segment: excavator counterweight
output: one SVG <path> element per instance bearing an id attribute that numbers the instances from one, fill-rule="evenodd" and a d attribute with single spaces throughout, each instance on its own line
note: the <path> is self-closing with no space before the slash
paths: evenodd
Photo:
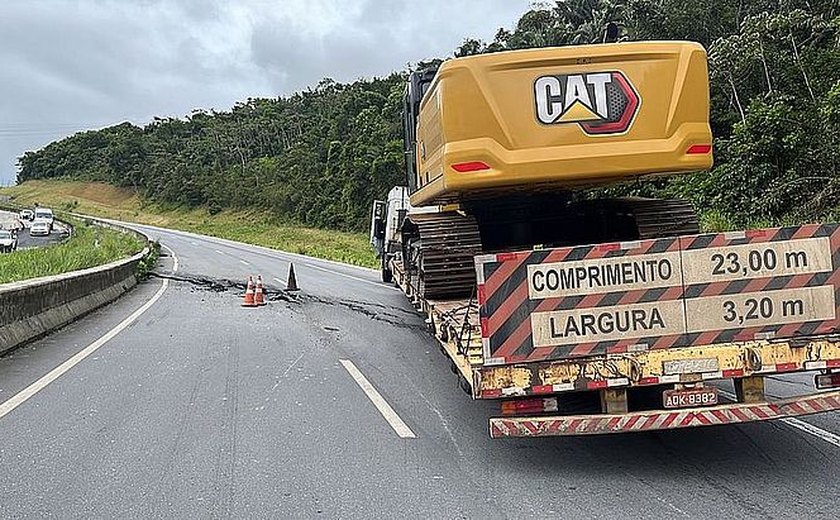
<path id="1" fill-rule="evenodd" d="M 578 190 L 650 175 L 699 171 L 712 165 L 708 75 L 705 50 L 698 44 L 685 42 L 641 42 L 503 52 L 455 59 L 443 63 L 431 81 L 408 97 L 423 94 L 417 111 L 406 113 L 416 127 L 416 139 L 405 142 L 417 158 L 409 181 L 413 206 L 456 202 L 481 197 L 552 190 Z"/>

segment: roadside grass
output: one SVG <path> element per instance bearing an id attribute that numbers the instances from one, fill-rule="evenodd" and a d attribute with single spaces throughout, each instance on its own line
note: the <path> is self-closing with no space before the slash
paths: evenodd
<path id="1" fill-rule="evenodd" d="M 364 233 L 351 233 L 305 227 L 284 221 L 264 211 L 224 211 L 211 215 L 205 208 L 191 209 L 167 207 L 147 202 L 130 190 L 99 183 L 89 183 L 77 181 L 52 180 L 48 181 L 29 181 L 18 186 L 0 189 L 0 195 L 10 195 L 17 204 L 39 204 L 55 209 L 192 232 L 361 266 L 376 268 L 378 264 Z"/>
<path id="2" fill-rule="evenodd" d="M 0 284 L 54 275 L 101 265 L 130 256 L 142 250 L 144 244 L 135 236 L 91 224 L 83 220 L 62 216 L 61 218 L 74 226 L 74 231 L 70 238 L 63 242 L 40 248 L 21 250 L 6 254 L 0 254 Z"/>
<path id="3" fill-rule="evenodd" d="M 746 221 L 736 219 L 715 209 L 710 209 L 699 213 L 701 233 L 716 233 L 750 229 L 759 229 L 776 227 L 781 226 L 796 226 L 806 223 L 793 218 L 784 219 L 775 221 L 768 218 L 758 219 L 753 219 Z M 826 222 L 836 222 L 837 219 L 828 214 Z"/>

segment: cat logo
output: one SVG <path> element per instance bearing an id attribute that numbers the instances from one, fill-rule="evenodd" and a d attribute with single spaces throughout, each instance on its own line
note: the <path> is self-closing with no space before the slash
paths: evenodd
<path id="1" fill-rule="evenodd" d="M 546 76 L 539 77 L 534 84 L 537 118 L 539 122 L 548 125 L 572 123 L 578 124 L 585 133 L 591 135 L 617 134 L 626 132 L 632 124 L 641 102 L 640 98 L 627 78 L 620 71 L 598 73 Z"/>

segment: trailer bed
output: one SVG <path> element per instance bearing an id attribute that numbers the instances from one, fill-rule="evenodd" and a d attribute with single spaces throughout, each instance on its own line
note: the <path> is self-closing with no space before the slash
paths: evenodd
<path id="1" fill-rule="evenodd" d="M 477 256 L 477 293 L 466 299 L 439 300 L 419 298 L 415 289 L 417 282 L 396 257 L 389 263 L 396 283 L 421 313 L 459 379 L 460 386 L 475 399 L 492 399 L 507 403 L 547 404 L 541 413 L 514 410 L 513 416 L 491 418 L 489 425 L 492 438 L 577 435 L 655 430 L 761 421 L 840 410 L 840 391 L 821 392 L 773 402 L 765 398 L 763 376 L 811 371 L 825 374 L 840 371 L 840 330 L 833 305 L 821 315 L 811 317 L 811 334 L 802 334 L 802 326 L 791 335 L 783 336 L 793 325 L 783 324 L 744 328 L 728 336 L 710 328 L 710 332 L 689 337 L 697 340 L 681 345 L 683 337 L 614 343 L 607 348 L 584 351 L 575 347 L 563 353 L 535 348 L 527 356 L 516 350 L 501 359 L 490 344 L 488 330 L 493 331 L 482 305 L 487 302 L 481 265 L 510 263 L 513 267 L 503 276 L 514 276 L 515 269 L 524 270 L 522 258 L 533 257 L 533 252 Z M 826 292 L 825 286 L 839 292 L 840 266 L 832 265 L 840 260 L 840 232 L 835 224 L 712 236 L 704 241 L 730 248 L 757 242 L 764 252 L 772 248 L 764 245 L 772 236 L 780 240 L 771 246 L 782 251 L 786 241 L 813 236 L 825 242 L 831 237 L 832 261 L 826 265 L 806 264 L 812 272 L 802 274 L 792 273 L 768 281 L 738 280 L 700 286 L 700 290 L 736 298 L 741 284 L 747 289 L 766 285 L 772 291 L 783 282 L 790 287 Z M 658 391 L 703 388 L 718 380 L 732 380 L 738 392 L 737 402 L 701 407 L 666 408 L 629 411 L 627 394 L 648 387 Z M 562 405 L 564 397 L 574 392 L 594 392 L 601 395 L 601 413 L 580 415 Z M 601 245 L 586 249 L 589 254 L 618 255 L 626 248 L 639 248 L 639 243 Z M 666 302 L 689 297 L 698 286 L 685 287 L 680 294 L 663 292 Z M 516 278 L 519 289 L 503 289 L 527 304 L 521 276 Z M 583 297 L 583 305 L 598 304 Z M 815 305 L 816 297 L 806 303 Z M 555 249 L 544 254 L 557 254 Z"/>
<path id="2" fill-rule="evenodd" d="M 477 303 L 466 299 L 450 300 L 421 300 L 414 294 L 400 263 L 396 260 L 392 265 L 395 281 L 424 315 L 442 349 L 452 361 L 470 387 L 470 392 L 476 399 L 496 399 L 508 397 L 551 394 L 607 388 L 636 387 L 683 383 L 818 370 L 840 369 L 840 335 L 782 340 L 760 340 L 599 355 L 581 358 L 500 365 L 488 365 L 484 363 Z"/>

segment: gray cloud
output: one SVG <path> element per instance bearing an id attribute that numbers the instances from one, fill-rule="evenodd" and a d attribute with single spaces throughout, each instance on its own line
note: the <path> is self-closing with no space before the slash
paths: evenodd
<path id="1" fill-rule="evenodd" d="M 530 0 L 426 0 L 421 2 L 396 0 L 140 0 L 129 2 L 117 0 L 2 0 L 0 8 L 0 184 L 9 184 L 15 177 L 14 159 L 25 151 L 38 148 L 51 141 L 83 129 L 96 128 L 128 120 L 141 125 L 155 116 L 183 116 L 194 108 L 225 109 L 245 98 L 283 95 L 313 85 L 326 75 L 340 82 L 387 73 L 426 58 L 449 55 L 465 36 L 491 38 L 499 26 L 510 27 L 529 6 Z"/>

